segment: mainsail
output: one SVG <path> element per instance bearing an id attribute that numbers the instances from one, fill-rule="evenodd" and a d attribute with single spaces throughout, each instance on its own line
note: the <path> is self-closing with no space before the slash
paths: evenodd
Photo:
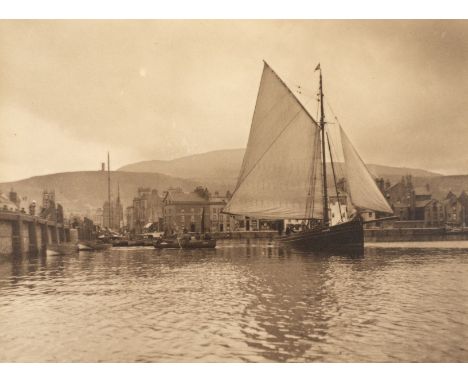
<path id="1" fill-rule="evenodd" d="M 377 186 L 372 176 L 356 151 L 342 128 L 340 127 L 342 147 L 344 156 L 346 177 L 348 185 L 351 201 L 354 206 L 360 208 L 389 213 L 393 213 L 393 211 Z"/>
<path id="2" fill-rule="evenodd" d="M 274 71 L 265 63 L 252 122 L 248 143 L 235 192 L 224 211 L 233 214 L 269 219 L 296 219 L 321 218 L 323 214 L 322 209 L 322 180 L 319 173 L 320 159 L 319 151 L 320 130 L 317 124 L 304 107 Z"/>

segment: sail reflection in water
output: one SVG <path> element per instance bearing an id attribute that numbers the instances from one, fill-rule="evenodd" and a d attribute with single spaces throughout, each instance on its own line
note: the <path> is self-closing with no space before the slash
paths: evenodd
<path id="1" fill-rule="evenodd" d="M 178 251 L 145 249 L 133 250 L 126 249 L 66 256 L 0 260 L 0 336 L 2 361 L 321 361 L 465 361 L 468 357 L 468 284 L 468 248 L 450 249 L 424 248 L 366 248 L 363 256 L 310 254 L 280 247 L 269 241 L 221 241 L 215 250 Z"/>

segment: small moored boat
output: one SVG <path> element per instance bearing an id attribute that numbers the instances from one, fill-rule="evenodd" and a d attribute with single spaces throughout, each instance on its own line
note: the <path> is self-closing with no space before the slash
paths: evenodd
<path id="1" fill-rule="evenodd" d="M 166 248 L 171 249 L 193 249 L 212 248 L 216 248 L 216 239 L 208 238 L 202 238 L 198 239 L 194 238 L 180 238 L 166 239 L 162 238 L 157 240 L 153 244 L 153 246 L 158 249 L 162 249 Z"/>

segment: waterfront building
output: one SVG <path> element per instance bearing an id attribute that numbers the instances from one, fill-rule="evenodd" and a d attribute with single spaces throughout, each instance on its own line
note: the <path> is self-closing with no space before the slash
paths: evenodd
<path id="1" fill-rule="evenodd" d="M 424 187 L 414 187 L 411 175 L 407 175 L 399 182 L 387 188 L 384 193 L 394 212 L 394 215 L 399 217 L 399 220 L 413 220 L 424 221 L 426 214 L 426 206 L 432 201 L 432 196 L 428 184 Z"/>
<path id="2" fill-rule="evenodd" d="M 17 193 L 12 188 L 11 191 L 9 193 L 9 200 L 16 205 L 17 208 L 20 208 L 20 199 Z"/>
<path id="3" fill-rule="evenodd" d="M 5 195 L 1 193 L 0 194 L 0 208 L 1 210 L 12 211 L 16 211 L 18 208 L 18 206 L 13 202 Z"/>
<path id="4" fill-rule="evenodd" d="M 55 190 L 49 190 L 51 191 L 45 190 L 43 192 L 42 203 L 42 207 L 43 209 L 47 209 L 55 204 Z"/>
<path id="5" fill-rule="evenodd" d="M 443 202 L 445 209 L 445 223 L 450 226 L 462 226 L 463 220 L 463 213 L 464 211 L 463 206 L 458 197 L 450 190 Z"/>
<path id="6" fill-rule="evenodd" d="M 230 195 L 229 190 L 225 196 L 221 196 L 217 191 L 212 196 L 210 195 L 208 199 L 209 203 L 209 211 L 212 232 L 228 232 L 235 229 L 236 223 L 236 219 L 232 215 L 222 214 L 223 210 L 229 200 Z"/>
<path id="7" fill-rule="evenodd" d="M 39 216 L 46 219 L 53 220 L 59 222 L 64 222 L 64 217 L 63 208 L 61 204 L 56 203 L 55 196 L 55 191 L 53 190 L 49 191 L 44 189 L 43 194 L 42 207 Z"/>
<path id="8" fill-rule="evenodd" d="M 444 204 L 439 201 L 435 199 L 431 199 L 424 208 L 424 217 L 425 227 L 443 227 L 445 223 L 445 208 Z"/>
<path id="9" fill-rule="evenodd" d="M 97 208 L 92 215 L 92 219 L 95 225 L 100 227 L 104 227 L 103 216 L 103 209 L 101 208 Z"/>
<path id="10" fill-rule="evenodd" d="M 468 226 L 468 194 L 463 190 L 458 198 L 459 202 L 461 203 L 462 209 L 462 223 L 464 227 Z"/>
<path id="11" fill-rule="evenodd" d="M 203 197 L 195 192 L 186 193 L 179 189 L 169 189 L 165 194 L 163 201 L 163 209 L 164 229 L 169 232 L 180 232 L 185 229 L 191 232 L 199 232 L 203 231 L 202 223 L 205 231 L 210 231 L 211 225 L 209 220 L 210 212 L 208 198 Z"/>
<path id="12" fill-rule="evenodd" d="M 230 194 L 228 191 L 225 195 L 221 195 L 217 192 L 210 194 L 206 188 L 198 187 L 194 192 L 184 193 L 180 188 L 170 189 L 166 192 L 163 202 L 164 206 L 164 225 L 165 229 L 173 232 L 177 232 L 186 229 L 191 232 L 201 232 L 203 223 L 205 232 L 228 232 L 241 229 L 245 227 L 245 217 L 236 217 L 231 215 L 223 214 L 223 210 L 229 200 Z"/>
<path id="13" fill-rule="evenodd" d="M 126 229 L 130 232 L 134 233 L 135 226 L 134 223 L 134 209 L 133 204 L 132 206 L 128 206 L 126 209 Z"/>
<path id="14" fill-rule="evenodd" d="M 138 190 L 138 195 L 133 200 L 133 204 L 131 209 L 127 209 L 127 226 L 130 232 L 138 234 L 143 233 L 145 230 L 158 231 L 162 230 L 163 206 L 163 198 L 159 195 L 158 191 L 159 190 L 141 187 Z"/>

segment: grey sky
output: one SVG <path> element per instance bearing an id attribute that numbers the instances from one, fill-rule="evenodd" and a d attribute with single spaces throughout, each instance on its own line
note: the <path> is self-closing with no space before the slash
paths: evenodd
<path id="1" fill-rule="evenodd" d="M 114 168 L 134 161 L 154 159 L 169 159 L 185 155 L 219 149 L 245 147 L 264 59 L 290 83 L 299 83 L 314 92 L 316 83 L 313 71 L 317 62 L 321 62 L 325 83 L 325 94 L 363 159 L 370 163 L 415 167 L 447 173 L 468 173 L 468 134 L 466 121 L 468 117 L 468 22 L 464 21 L 0 21 L 0 182 L 53 172 L 97 169 L 110 149 Z"/>

